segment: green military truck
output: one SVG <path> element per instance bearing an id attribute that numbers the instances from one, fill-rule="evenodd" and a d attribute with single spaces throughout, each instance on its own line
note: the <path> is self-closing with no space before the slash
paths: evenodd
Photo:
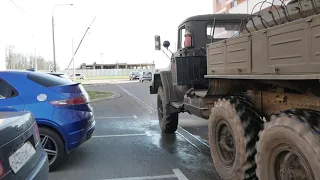
<path id="1" fill-rule="evenodd" d="M 254 14 L 218 14 L 200 15 L 188 18 L 179 25 L 177 51 L 173 53 L 170 59 L 170 70 L 161 71 L 154 74 L 150 90 L 150 94 L 157 94 L 157 108 L 160 127 L 164 133 L 173 133 L 177 130 L 179 113 L 186 112 L 208 120 L 209 142 L 212 159 L 215 167 L 222 179 L 234 179 L 287 180 L 292 179 L 319 180 L 320 176 L 320 65 L 320 2 L 315 0 L 301 0 L 276 7 L 272 4 L 270 10 Z M 160 36 L 156 36 L 156 50 L 161 50 Z M 162 44 L 167 50 L 170 44 L 167 40 Z"/>

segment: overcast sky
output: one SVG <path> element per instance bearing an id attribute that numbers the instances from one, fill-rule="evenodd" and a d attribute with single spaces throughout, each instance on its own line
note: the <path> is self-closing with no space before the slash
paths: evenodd
<path id="1" fill-rule="evenodd" d="M 148 62 L 155 61 L 157 68 L 162 68 L 168 66 L 169 60 L 160 52 L 154 50 L 154 35 L 161 35 L 161 40 L 169 40 L 171 43 L 171 50 L 175 49 L 177 30 L 177 26 L 187 17 L 200 14 L 211 14 L 213 11 L 213 0 L 11 0 L 21 8 L 20 9 L 9 0 L 0 0 L 1 42 L 3 46 L 8 45 L 15 45 L 17 52 L 40 55 L 49 60 L 53 60 L 51 14 L 53 5 L 74 3 L 74 6 L 62 6 L 56 7 L 54 11 L 55 25 L 56 55 L 56 59 L 61 68 L 66 68 L 71 58 L 72 52 L 72 37 L 74 44 L 74 50 L 75 50 L 87 28 L 96 15 L 96 18 L 81 46 L 75 58 L 76 67 L 83 63 L 101 63 L 102 59 L 100 53 L 104 53 L 103 58 L 104 63 L 125 62 L 129 63 Z"/>

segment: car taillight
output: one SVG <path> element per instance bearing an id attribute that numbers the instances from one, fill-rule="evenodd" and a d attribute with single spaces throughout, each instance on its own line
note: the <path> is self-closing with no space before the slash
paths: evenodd
<path id="1" fill-rule="evenodd" d="M 37 123 L 35 123 L 34 128 L 34 139 L 36 145 L 40 140 L 40 138 L 39 129 Z"/>
<path id="2" fill-rule="evenodd" d="M 73 98 L 61 100 L 50 101 L 50 104 L 57 106 L 62 106 L 73 105 L 86 104 L 87 102 L 87 98 L 83 97 L 75 97 L 77 98 Z"/>
<path id="3" fill-rule="evenodd" d="M 1 160 L 0 161 L 0 178 L 1 178 L 5 175 L 5 171 Z"/>
<path id="4" fill-rule="evenodd" d="M 193 45 L 192 40 L 192 36 L 190 32 L 186 31 L 185 36 L 184 46 L 188 48 L 188 47 L 192 47 Z"/>

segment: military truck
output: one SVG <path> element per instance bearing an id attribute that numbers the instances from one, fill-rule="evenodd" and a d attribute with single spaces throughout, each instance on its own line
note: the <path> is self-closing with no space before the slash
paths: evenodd
<path id="1" fill-rule="evenodd" d="M 150 88 L 150 94 L 157 94 L 157 108 L 160 127 L 164 133 L 174 133 L 177 129 L 179 114 L 185 112 L 208 120 L 209 142 L 212 160 L 215 167 L 222 179 L 257 179 L 264 180 L 297 179 L 320 180 L 320 172 L 320 55 L 320 2 L 312 0 L 300 0 L 278 7 L 270 8 L 270 10 L 254 14 L 218 14 L 200 15 L 188 18 L 179 25 L 177 49 L 170 58 L 170 69 L 155 73 Z M 156 36 L 156 50 L 161 50 L 160 36 Z M 165 40 L 162 45 L 169 50 L 170 42 Z"/>

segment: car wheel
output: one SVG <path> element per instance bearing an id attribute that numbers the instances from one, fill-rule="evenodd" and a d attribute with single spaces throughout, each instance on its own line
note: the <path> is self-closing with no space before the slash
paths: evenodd
<path id="1" fill-rule="evenodd" d="M 60 135 L 53 130 L 45 127 L 39 127 L 39 131 L 41 142 L 43 148 L 46 152 L 48 156 L 49 166 L 49 171 L 53 171 L 54 170 L 61 165 L 64 161 L 66 154 L 64 143 Z"/>

